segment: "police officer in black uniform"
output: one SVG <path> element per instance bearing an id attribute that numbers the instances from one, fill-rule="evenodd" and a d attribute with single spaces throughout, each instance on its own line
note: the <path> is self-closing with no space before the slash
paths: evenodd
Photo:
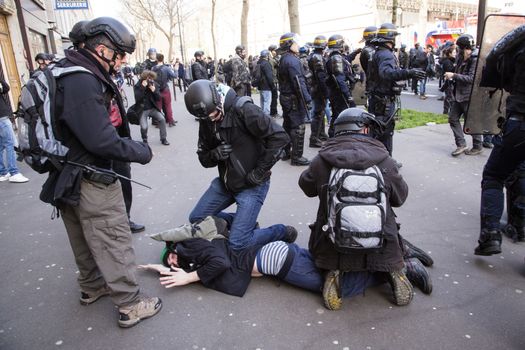
<path id="1" fill-rule="evenodd" d="M 353 100 L 351 91 L 352 68 L 350 62 L 344 58 L 342 52 L 344 48 L 344 38 L 338 34 L 334 34 L 328 40 L 328 47 L 330 51 L 329 57 L 326 63 L 328 95 L 332 111 L 332 116 L 328 133 L 330 137 L 333 137 L 333 125 L 339 114 L 339 113 L 348 108 L 356 106 Z M 354 59 L 356 54 L 352 53 Z"/>
<path id="2" fill-rule="evenodd" d="M 508 209 L 509 223 L 513 225 L 514 239 L 518 241 L 525 241 L 525 26 L 521 26 L 507 34 L 497 42 L 487 57 L 481 81 L 480 86 L 492 87 L 506 90 L 510 94 L 506 100 L 506 117 L 502 128 L 502 132 L 493 139 L 494 147 L 483 170 L 480 214 L 481 218 L 481 230 L 478 245 L 475 249 L 475 254 L 487 256 L 501 253 L 501 242 L 502 238 L 499 223 L 504 207 L 503 185 L 510 175 L 514 173 L 512 184 L 507 190 L 507 195 L 511 195 L 514 199 Z"/>
<path id="3" fill-rule="evenodd" d="M 370 80 L 369 79 L 368 68 L 371 61 L 375 52 L 375 46 L 371 41 L 376 38 L 377 32 L 377 27 L 373 26 L 369 26 L 364 29 L 363 33 L 363 37 L 361 41 L 366 43 L 362 51 L 359 59 L 361 67 L 365 73 L 366 81 Z M 366 84 L 366 92 L 369 93 L 368 84 Z"/>
<path id="4" fill-rule="evenodd" d="M 395 37 L 399 34 L 393 24 L 389 23 L 383 23 L 378 30 L 377 36 L 372 42 L 376 44 L 376 50 L 369 65 L 367 88 L 370 94 L 368 111 L 376 116 L 376 118 L 384 124 L 384 131 L 376 133 L 375 137 L 383 143 L 391 156 L 393 147 L 393 135 L 395 124 L 394 115 L 396 111 L 396 96 L 400 95 L 402 87 L 395 82 L 414 77 L 421 79 L 426 76 L 424 71 L 413 69 L 401 69 L 397 59 L 393 52 L 395 45 Z M 397 167 L 401 167 L 400 162 Z"/>
<path id="5" fill-rule="evenodd" d="M 291 159 L 291 165 L 304 166 L 309 164 L 309 160 L 303 156 L 304 141 L 305 133 L 305 119 L 311 104 L 312 100 L 306 84 L 306 81 L 302 65 L 297 56 L 299 52 L 299 45 L 296 33 L 286 33 L 280 37 L 280 49 L 283 53 L 280 59 L 278 75 L 280 92 L 280 101 L 283 111 L 283 127 L 291 139 L 291 145 L 287 146 L 283 160 Z"/>
<path id="6" fill-rule="evenodd" d="M 310 55 L 307 62 L 312 73 L 312 80 L 311 93 L 314 105 L 313 114 L 311 125 L 311 132 L 309 144 L 310 147 L 322 147 L 322 140 L 326 140 L 325 125 L 325 114 L 326 102 L 328 95 L 328 89 L 326 85 L 327 76 L 324 55 L 327 44 L 327 40 L 325 36 L 319 35 L 314 39 L 313 46 L 314 50 Z"/>

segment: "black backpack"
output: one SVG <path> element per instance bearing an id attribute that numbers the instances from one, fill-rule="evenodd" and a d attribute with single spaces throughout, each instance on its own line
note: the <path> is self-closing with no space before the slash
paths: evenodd
<path id="1" fill-rule="evenodd" d="M 253 70 L 251 84 L 253 87 L 257 87 L 258 88 L 262 81 L 261 63 L 257 63 Z"/>

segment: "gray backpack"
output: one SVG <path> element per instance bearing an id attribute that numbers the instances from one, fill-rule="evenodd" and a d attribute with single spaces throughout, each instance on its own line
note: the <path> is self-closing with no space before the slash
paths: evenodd
<path id="1" fill-rule="evenodd" d="M 375 165 L 369 168 L 362 170 L 333 168 L 329 177 L 327 223 L 322 230 L 327 231 L 337 251 L 344 253 L 348 253 L 378 249 L 382 247 L 383 243 L 387 203 L 384 181 L 380 169 Z"/>

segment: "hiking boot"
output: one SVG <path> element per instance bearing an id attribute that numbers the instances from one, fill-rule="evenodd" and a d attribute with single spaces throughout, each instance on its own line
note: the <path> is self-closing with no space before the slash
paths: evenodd
<path id="1" fill-rule="evenodd" d="M 283 240 L 284 242 L 291 243 L 295 242 L 297 238 L 298 234 L 298 232 L 295 227 L 291 226 L 286 226 L 286 236 Z"/>
<path id="2" fill-rule="evenodd" d="M 326 275 L 322 294 L 325 307 L 330 310 L 339 310 L 342 306 L 342 300 L 340 290 L 340 272 L 337 270 L 331 270 Z"/>
<path id="3" fill-rule="evenodd" d="M 412 258 L 405 260 L 406 272 L 406 276 L 413 286 L 418 288 L 425 294 L 429 295 L 432 291 L 432 282 L 428 272 L 421 262 L 421 261 L 416 258 Z"/>
<path id="4" fill-rule="evenodd" d="M 393 296 L 395 305 L 402 306 L 408 305 L 411 301 L 413 297 L 413 288 L 410 282 L 406 276 L 402 271 L 396 271 L 387 273 L 388 281 L 392 289 Z"/>
<path id="5" fill-rule="evenodd" d="M 130 229 L 132 233 L 136 233 L 141 232 L 145 230 L 145 226 L 144 225 L 135 223 L 131 221 L 129 221 L 129 223 Z"/>
<path id="6" fill-rule="evenodd" d="M 472 148 L 465 151 L 465 154 L 468 155 L 477 155 L 483 152 L 483 148 L 479 147 L 472 147 Z"/>
<path id="7" fill-rule="evenodd" d="M 154 297 L 148 298 L 150 297 L 141 296 L 139 301 L 134 304 L 127 306 L 119 308 L 119 318 L 118 323 L 120 327 L 127 328 L 133 327 L 137 324 L 142 320 L 153 316 L 161 310 L 162 306 L 162 302 L 160 298 Z"/>
<path id="8" fill-rule="evenodd" d="M 467 151 L 468 148 L 465 146 L 459 146 L 450 154 L 455 157 L 456 157 L 460 155 L 466 151 Z"/>
<path id="9" fill-rule="evenodd" d="M 424 251 L 403 238 L 402 241 L 404 249 L 405 254 L 404 255 L 404 259 L 408 259 L 415 258 L 419 260 L 423 265 L 429 267 L 433 265 L 433 259 Z"/>
<path id="10" fill-rule="evenodd" d="M 300 158 L 292 158 L 291 163 L 291 165 L 296 166 L 306 166 L 310 164 L 310 162 L 307 158 L 303 157 L 298 157 Z"/>
<path id="11" fill-rule="evenodd" d="M 501 253 L 501 243 L 502 239 L 501 232 L 495 228 L 490 230 L 485 228 L 481 230 L 480 237 L 478 241 L 479 245 L 475 249 L 474 255 L 489 256 Z"/>
<path id="12" fill-rule="evenodd" d="M 82 305 L 86 306 L 91 304 L 95 302 L 102 297 L 110 294 L 110 292 L 109 288 L 105 285 L 103 287 L 96 291 L 91 293 L 81 292 L 80 303 Z"/>

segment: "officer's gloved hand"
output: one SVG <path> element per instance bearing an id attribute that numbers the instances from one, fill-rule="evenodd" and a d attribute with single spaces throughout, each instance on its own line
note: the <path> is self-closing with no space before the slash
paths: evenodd
<path id="1" fill-rule="evenodd" d="M 229 158 L 230 154 L 233 150 L 232 146 L 229 144 L 222 144 L 210 151 L 211 155 L 211 158 L 216 161 L 220 161 L 225 160 Z"/>
<path id="2" fill-rule="evenodd" d="M 260 185 L 267 181 L 270 177 L 271 175 L 271 171 L 269 170 L 265 170 L 258 168 L 257 168 L 248 173 L 247 177 L 246 175 L 246 180 L 249 185 L 256 186 Z"/>
<path id="3" fill-rule="evenodd" d="M 311 110 L 313 107 L 313 103 L 314 102 L 310 101 L 306 103 L 306 106 L 308 110 Z"/>
<path id="4" fill-rule="evenodd" d="M 425 71 L 418 69 L 413 68 L 408 70 L 408 74 L 410 78 L 423 79 L 427 76 L 426 75 Z"/>

